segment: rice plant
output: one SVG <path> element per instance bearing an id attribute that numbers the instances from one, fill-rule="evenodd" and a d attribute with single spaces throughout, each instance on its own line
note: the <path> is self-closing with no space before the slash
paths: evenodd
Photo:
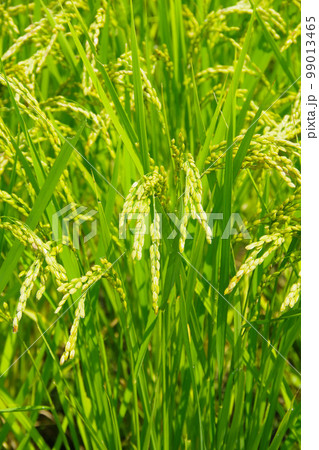
<path id="1" fill-rule="evenodd" d="M 0 354 L 0 446 L 4 448 L 105 449 L 295 449 L 300 448 L 300 107 L 300 1 L 261 0 L 257 2 L 242 0 L 211 1 L 163 0 L 151 1 L 68 0 L 23 2 L 7 0 L 0 5 Z"/>

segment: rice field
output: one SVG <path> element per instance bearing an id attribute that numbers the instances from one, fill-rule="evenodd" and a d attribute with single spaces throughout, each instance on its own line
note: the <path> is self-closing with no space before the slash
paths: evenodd
<path id="1" fill-rule="evenodd" d="M 22 2 L 18 0 L 2 0 L 0 10 L 0 447 L 6 449 L 272 449 L 300 449 L 300 380 L 300 144 L 301 124 L 300 101 L 300 1 L 168 0 L 141 1 L 71 0 Z"/>

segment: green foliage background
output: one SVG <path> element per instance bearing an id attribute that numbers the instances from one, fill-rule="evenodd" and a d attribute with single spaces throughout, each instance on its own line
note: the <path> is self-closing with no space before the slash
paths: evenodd
<path id="1" fill-rule="evenodd" d="M 0 446 L 7 448 L 142 448 L 291 449 L 300 447 L 300 301 L 299 296 L 300 238 L 300 1 L 261 1 L 257 2 L 160 0 L 156 1 L 45 1 L 24 2 L 5 0 L 0 4 L 0 214 Z M 80 250 L 66 244 L 57 257 L 70 280 L 85 273 L 104 256 L 112 263 L 123 285 L 128 308 L 126 313 L 114 288 L 105 278 L 90 288 L 85 304 L 86 318 L 80 321 L 75 358 L 61 366 L 59 362 L 73 320 L 79 295 L 70 296 L 58 321 L 54 311 L 61 298 L 54 277 L 49 277 L 43 297 L 38 303 L 32 291 L 16 334 L 11 331 L 24 274 L 35 259 L 35 247 L 22 245 L 10 231 L 10 225 L 20 220 L 52 247 L 52 216 L 70 202 L 98 211 L 98 234 L 85 244 L 84 235 L 90 231 L 90 221 L 83 224 Z M 153 166 L 163 166 L 168 178 L 167 204 L 163 206 L 156 198 L 154 205 L 163 215 L 163 238 L 160 245 L 161 262 L 159 314 L 153 314 L 148 236 L 141 261 L 131 261 L 133 238 L 118 240 L 118 218 L 132 183 L 155 170 Z M 178 239 L 166 240 L 172 229 L 167 213 L 181 214 L 186 179 L 177 162 L 184 152 L 191 153 L 202 176 L 204 211 L 224 214 L 223 221 L 215 221 L 213 243 L 208 245 L 199 224 L 192 220 L 188 228 L 194 239 L 187 240 L 183 255 L 179 254 Z M 284 241 L 251 271 L 247 270 L 228 295 L 224 293 L 232 278 L 253 252 L 244 248 L 264 236 L 276 236 Z M 250 234 L 249 242 L 240 234 L 220 239 L 232 213 L 240 213 Z M 294 298 L 291 307 L 281 308 L 286 299 Z"/>

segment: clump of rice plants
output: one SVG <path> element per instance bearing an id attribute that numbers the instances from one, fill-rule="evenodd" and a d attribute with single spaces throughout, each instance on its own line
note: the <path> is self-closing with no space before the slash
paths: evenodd
<path id="1" fill-rule="evenodd" d="M 51 0 L 28 2 L 9 0 L 0 6 L 0 336 L 0 446 L 7 448 L 150 448 L 283 449 L 300 448 L 300 133 L 300 3 L 276 0 L 209 2 L 170 1 L 166 2 Z"/>

